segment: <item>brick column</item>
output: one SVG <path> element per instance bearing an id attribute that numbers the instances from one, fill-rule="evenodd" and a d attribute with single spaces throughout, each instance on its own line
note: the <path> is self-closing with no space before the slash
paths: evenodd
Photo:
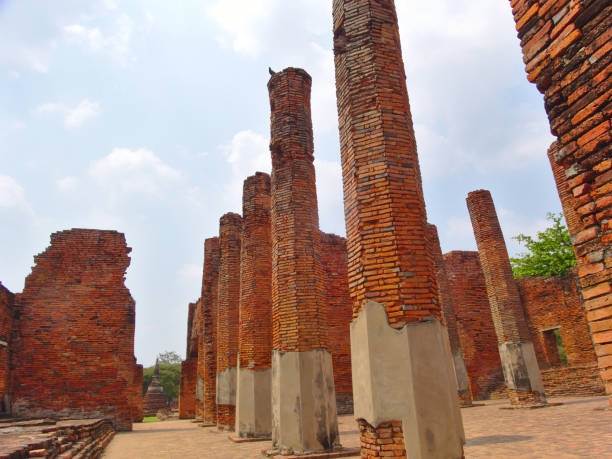
<path id="1" fill-rule="evenodd" d="M 434 265 L 426 230 L 426 214 L 416 147 L 406 86 L 395 6 L 393 0 L 333 0 L 334 50 L 348 252 L 348 275 L 354 318 L 351 327 L 351 343 L 355 416 L 360 422 L 362 457 L 367 458 L 388 454 L 390 436 L 396 455 L 406 454 L 411 457 L 461 457 L 464 438 L 447 334 L 440 322 L 441 316 Z"/>
<path id="2" fill-rule="evenodd" d="M 236 419 L 236 429 L 239 437 L 256 438 L 266 438 L 271 436 L 272 415 L 271 410 L 271 355 L 272 351 L 271 288 L 272 254 L 271 250 L 270 193 L 270 175 L 259 172 L 244 181 L 243 194 L 243 226 L 241 252 L 239 344 Z"/>
<path id="3" fill-rule="evenodd" d="M 612 213 L 612 167 L 611 148 L 612 132 L 609 112 L 610 86 L 609 68 L 612 57 L 609 51 L 612 8 L 609 1 L 512 0 L 511 5 L 523 53 L 528 80 L 534 83 L 543 95 L 552 134 L 558 138 L 557 150 L 552 159 L 563 168 L 568 191 L 572 197 L 571 207 L 580 215 L 576 225 L 568 221 L 577 259 L 584 307 L 598 358 L 598 363 L 608 394 L 612 394 L 612 228 L 610 217 Z"/>
<path id="4" fill-rule="evenodd" d="M 533 345 L 529 335 L 517 285 L 514 279 L 504 239 L 490 192 L 486 190 L 477 190 L 468 194 L 467 204 L 478 248 L 480 262 L 484 276 L 497 338 L 502 366 L 511 404 L 542 404 L 546 402 L 542 380 Z"/>
<path id="5" fill-rule="evenodd" d="M 289 68 L 272 76 L 268 84 L 271 107 L 271 133 L 272 175 L 271 179 L 272 207 L 272 305 L 273 337 L 272 375 L 273 447 L 281 451 L 291 450 L 298 452 L 331 450 L 338 443 L 338 434 L 331 354 L 328 347 L 326 313 L 323 294 L 323 271 L 320 258 L 320 245 L 310 105 L 311 78 L 304 70 Z"/>
<path id="6" fill-rule="evenodd" d="M 195 399 L 197 368 L 197 343 L 198 339 L 196 319 L 196 303 L 189 303 L 188 310 L 187 338 L 186 355 L 186 359 L 181 364 L 181 374 L 179 390 L 179 419 L 195 418 Z"/>
<path id="7" fill-rule="evenodd" d="M 457 320 L 455 312 L 453 299 L 450 290 L 447 273 L 445 267 L 437 230 L 436 226 L 432 224 L 428 224 L 428 228 L 431 246 L 434 256 L 434 264 L 436 271 L 439 290 L 439 299 L 441 306 L 443 321 L 447 328 L 453 361 L 453 365 L 458 388 L 458 393 L 461 406 L 465 407 L 472 406 L 472 398 L 470 392 L 468 375 L 459 339 L 457 327 Z"/>
<path id="8" fill-rule="evenodd" d="M 194 412 L 196 421 L 203 421 L 204 411 L 204 381 L 205 369 L 204 346 L 204 316 L 203 305 L 201 296 L 196 303 L 195 321 L 195 325 L 197 328 L 197 340 L 195 344 L 197 352 L 197 356 L 195 368 L 195 410 Z"/>
<path id="9" fill-rule="evenodd" d="M 228 213 L 220 218 L 219 241 L 220 254 L 218 287 L 217 346 L 216 402 L 217 406 L 217 426 L 219 430 L 233 431 L 235 427 L 235 411 L 236 377 L 238 342 L 238 331 L 240 288 L 240 262 L 242 219 L 238 214 Z"/>
<path id="10" fill-rule="evenodd" d="M 204 365 L 203 378 L 203 402 L 204 406 L 203 425 L 216 425 L 217 419 L 216 394 L 217 352 L 217 329 L 218 291 L 219 260 L 220 258 L 219 239 L 215 237 L 204 240 L 204 264 L 201 299 L 202 303 L 203 325 L 203 351 L 200 355 L 200 366 Z"/>

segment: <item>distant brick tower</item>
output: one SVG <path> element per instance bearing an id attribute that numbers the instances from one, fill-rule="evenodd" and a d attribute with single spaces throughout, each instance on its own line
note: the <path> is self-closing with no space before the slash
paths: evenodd
<path id="1" fill-rule="evenodd" d="M 201 301 L 202 301 L 203 331 L 202 350 L 199 355 L 199 366 L 204 366 L 203 375 L 203 403 L 204 407 L 203 418 L 203 425 L 216 425 L 217 419 L 216 394 L 217 354 L 217 325 L 218 291 L 219 257 L 220 259 L 219 241 L 217 237 L 205 239 L 204 248 L 204 264 Z"/>
<path id="2" fill-rule="evenodd" d="M 527 327 L 519 293 L 512 271 L 506 246 L 490 192 L 486 190 L 477 190 L 468 194 L 467 203 L 477 244 L 480 262 L 484 276 L 499 347 L 500 357 L 506 383 L 512 404 L 546 404 L 543 385 L 537 360 Z"/>
<path id="3" fill-rule="evenodd" d="M 143 414 L 147 417 L 156 416 L 156 414 L 160 409 L 168 408 L 168 399 L 164 393 L 163 388 L 159 380 L 159 363 L 157 359 L 154 370 L 151 382 L 148 387 L 143 403 Z"/>
<path id="4" fill-rule="evenodd" d="M 219 240 L 220 256 L 219 269 L 218 294 L 217 339 L 217 374 L 216 387 L 217 425 L 220 430 L 234 431 L 235 427 L 236 372 L 237 366 L 239 309 L 240 285 L 240 262 L 242 219 L 237 213 L 227 213 L 220 218 Z"/>
<path id="5" fill-rule="evenodd" d="M 272 176 L 271 180 L 272 218 L 272 316 L 273 332 L 272 375 L 273 445 L 277 450 L 298 452 L 330 450 L 338 443 L 338 432 L 331 352 L 328 347 L 323 289 L 323 272 L 320 256 L 320 244 L 313 150 L 313 139 L 310 106 L 311 77 L 302 69 L 289 68 L 272 76 L 268 84 L 271 108 L 271 132 Z"/>
<path id="6" fill-rule="evenodd" d="M 427 233 L 427 219 L 404 72 L 395 6 L 393 0 L 333 0 L 334 51 L 348 253 L 348 272 L 354 319 L 351 328 L 351 347 L 355 417 L 359 420 L 361 435 L 361 453 L 363 458 L 379 457 L 387 452 L 390 434 L 398 455 L 423 458 L 462 457 L 464 437 L 447 334 L 440 322 L 441 316 L 433 257 Z"/>
<path id="7" fill-rule="evenodd" d="M 243 192 L 243 226 L 241 250 L 239 343 L 236 418 L 236 432 L 239 437 L 258 438 L 266 438 L 271 436 L 272 415 L 271 410 L 271 357 L 272 349 L 271 296 L 271 274 L 272 268 L 270 208 L 270 175 L 259 172 L 244 181 Z"/>

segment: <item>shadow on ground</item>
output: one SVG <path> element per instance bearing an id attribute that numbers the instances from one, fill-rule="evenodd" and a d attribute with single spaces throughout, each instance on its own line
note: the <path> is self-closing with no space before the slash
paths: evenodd
<path id="1" fill-rule="evenodd" d="M 466 441 L 466 446 L 478 446 L 490 444 L 505 443 L 510 443 L 530 440 L 534 437 L 530 436 L 518 435 L 491 435 L 489 436 L 483 436 L 479 437 L 471 438 Z"/>

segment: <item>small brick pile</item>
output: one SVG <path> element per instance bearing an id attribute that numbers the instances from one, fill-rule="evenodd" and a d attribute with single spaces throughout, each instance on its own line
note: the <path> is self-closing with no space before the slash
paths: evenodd
<path id="1" fill-rule="evenodd" d="M 271 287 L 272 265 L 270 211 L 271 203 L 271 192 L 270 175 L 259 172 L 244 181 L 243 192 L 243 225 L 241 250 L 240 291 L 239 348 L 240 368 L 259 370 L 271 368 L 272 336 L 271 316 L 272 312 L 271 300 Z"/>
<path id="2" fill-rule="evenodd" d="M 202 305 L 203 339 L 198 361 L 198 373 L 203 379 L 203 401 L 204 407 L 203 420 L 205 424 L 216 424 L 217 420 L 216 407 L 217 338 L 217 316 L 219 261 L 220 254 L 219 247 L 219 240 L 216 236 L 205 240 L 204 246 L 205 250 L 201 301 Z"/>
<path id="3" fill-rule="evenodd" d="M 7 289 L 0 283 L 0 412 L 9 412 L 8 402 L 10 377 L 10 348 L 11 336 L 13 325 L 14 303 L 14 294 Z"/>
<path id="4" fill-rule="evenodd" d="M 113 231 L 74 229 L 51 234 L 51 244 L 47 250 L 35 257 L 35 265 L 26 280 L 23 292 L 15 297 L 16 318 L 13 331 L 11 363 L 12 415 L 28 417 L 64 416 L 111 419 L 116 430 L 132 430 L 132 403 L 135 386 L 134 335 L 135 303 L 124 283 L 124 277 L 130 262 L 128 248 L 123 234 Z"/>
<path id="5" fill-rule="evenodd" d="M 71 420 L 57 421 L 46 419 L 42 420 L 21 421 L 9 420 L 0 422 L 0 457 L 4 459 L 18 459 L 32 457 L 40 457 L 64 459 L 86 459 L 100 457 L 104 449 L 113 437 L 115 433 L 111 422 L 103 419 Z"/>
<path id="6" fill-rule="evenodd" d="M 577 258 L 585 309 L 607 394 L 612 394 L 612 251 L 610 247 L 612 240 L 612 177 L 610 104 L 612 89 L 610 70 L 612 59 L 612 4 L 607 0 L 510 0 L 522 49 L 528 80 L 534 83 L 543 95 L 552 133 L 558 139 L 552 158 L 563 170 L 572 202 L 565 205 L 571 206 L 579 216 L 577 224 L 568 221 Z"/>
<path id="7" fill-rule="evenodd" d="M 289 68 L 272 76 L 268 84 L 271 109 L 271 141 L 270 146 L 272 158 L 271 192 L 272 248 L 272 323 L 273 349 L 286 352 L 308 351 L 316 349 L 328 349 L 326 314 L 323 296 L 323 270 L 321 262 L 320 237 L 319 233 L 310 102 L 311 78 L 303 69 Z"/>
<path id="8" fill-rule="evenodd" d="M 393 1 L 351 0 L 334 0 L 333 5 L 333 22 L 337 101 L 339 122 L 348 253 L 348 277 L 354 317 L 358 316 L 367 300 L 377 301 L 385 306 L 392 327 L 401 328 L 405 323 L 423 320 L 432 316 L 441 319 L 435 268 L 426 230 L 427 220 L 421 182 L 421 177 L 406 85 L 396 12 Z M 376 426 L 361 426 L 362 458 L 388 455 L 388 451 L 365 435 L 366 430 L 376 437 Z"/>
<path id="9" fill-rule="evenodd" d="M 242 219 L 240 215 L 233 213 L 227 213 L 221 217 L 219 231 L 219 246 L 220 250 L 218 284 L 217 349 L 217 374 L 221 373 L 231 367 L 237 367 L 240 284 L 240 262 Z M 217 406 L 217 425 L 219 429 L 233 431 L 235 423 L 235 405 L 225 404 Z"/>
<path id="10" fill-rule="evenodd" d="M 401 421 L 386 422 L 375 428 L 360 419 L 359 426 L 360 432 L 361 454 L 361 458 L 393 457 L 406 458 L 406 453 Z"/>
<path id="11" fill-rule="evenodd" d="M 470 383 L 470 389 L 473 399 L 478 400 L 488 399 L 494 391 L 504 386 L 504 382 L 494 326 L 483 274 L 481 268 L 477 251 L 453 251 L 443 255 L 448 279 L 450 294 L 453 300 L 457 321 L 458 333 Z"/>
<path id="12" fill-rule="evenodd" d="M 333 234 L 321 233 L 321 259 L 324 271 L 324 287 L 325 303 L 327 307 L 327 325 L 329 345 L 332 354 L 337 410 L 338 415 L 353 413 L 352 375 L 351 364 L 350 333 L 350 323 L 352 319 L 352 304 L 349 294 L 347 271 L 347 260 L 346 239 Z"/>

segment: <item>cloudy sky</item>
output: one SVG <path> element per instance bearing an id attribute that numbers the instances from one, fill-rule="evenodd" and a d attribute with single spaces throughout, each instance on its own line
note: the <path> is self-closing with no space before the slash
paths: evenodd
<path id="1" fill-rule="evenodd" d="M 270 171 L 269 136 L 268 68 L 303 67 L 313 76 L 312 102 L 321 230 L 344 235 L 339 148 L 334 83 L 330 0 L 115 0 L 77 1 L 0 0 L 0 281 L 13 292 L 20 291 L 33 263 L 33 256 L 48 247 L 50 232 L 77 227 L 115 229 L 124 232 L 133 251 L 126 281 L 137 304 L 136 354 L 140 362 L 150 366 L 158 353 L 169 349 L 185 354 L 187 303 L 198 298 L 201 280 L 204 238 L 218 234 L 218 218 L 227 211 L 241 212 L 242 180 L 258 170 Z M 546 226 L 546 212 L 561 210 L 545 152 L 552 141 L 540 94 L 526 80 L 508 0 L 396 0 L 410 97 L 422 169 L 429 220 L 438 225 L 443 251 L 475 249 L 475 244 L 465 202 L 468 191 L 481 188 L 491 189 L 511 254 L 521 250 L 511 238 L 520 232 L 532 234 Z"/>

